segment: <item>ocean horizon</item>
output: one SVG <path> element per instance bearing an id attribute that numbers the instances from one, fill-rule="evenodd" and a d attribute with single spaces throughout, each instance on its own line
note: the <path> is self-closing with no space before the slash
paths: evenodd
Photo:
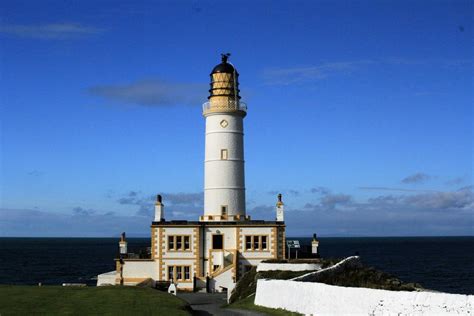
<path id="1" fill-rule="evenodd" d="M 364 264 L 394 275 L 404 281 L 420 283 L 424 288 L 449 293 L 474 294 L 474 236 L 425 236 L 421 237 L 407 236 L 405 237 L 317 237 L 320 241 L 320 253 L 323 258 L 340 258 L 358 254 Z M 35 285 L 40 282 L 45 285 L 59 285 L 63 283 L 85 283 L 91 286 L 95 285 L 97 274 L 115 270 L 115 260 L 118 250 L 118 237 L 0 237 L 0 284 Z M 129 237 L 129 251 L 150 247 L 150 238 Z M 287 237 L 287 239 L 298 239 L 302 245 L 308 245 L 312 239 L 307 237 Z M 293 259 L 296 252 L 292 252 Z"/>

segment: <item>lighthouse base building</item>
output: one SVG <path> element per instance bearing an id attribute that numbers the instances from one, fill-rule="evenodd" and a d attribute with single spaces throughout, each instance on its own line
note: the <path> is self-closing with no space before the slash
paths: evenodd
<path id="1" fill-rule="evenodd" d="M 169 221 L 153 222 L 151 229 L 151 259 L 116 259 L 116 267 L 114 284 L 135 285 L 149 279 L 156 281 L 170 281 L 175 284 L 179 290 L 192 290 L 207 289 L 211 291 L 219 291 L 232 290 L 235 284 L 242 275 L 263 260 L 284 258 L 285 254 L 284 240 L 285 236 L 285 223 L 264 221 L 245 220 L 240 222 L 234 221 L 195 222 L 185 221 Z"/>
<path id="2" fill-rule="evenodd" d="M 154 219 L 151 225 L 151 248 L 147 258 L 141 258 L 128 253 L 126 240 L 124 233 L 119 243 L 120 257 L 116 259 L 116 270 L 98 276 L 98 285 L 135 285 L 145 282 L 169 282 L 174 284 L 178 290 L 194 291 L 204 289 L 208 291 L 231 291 L 242 275 L 263 260 L 285 258 L 285 238 L 284 205 L 279 194 L 275 212 L 275 221 L 252 220 L 245 212 L 245 192 L 243 132 L 243 120 L 247 113 L 247 106 L 240 101 L 237 70 L 228 62 L 228 55 L 222 55 L 222 62 L 212 69 L 209 100 L 203 106 L 203 115 L 206 121 L 204 204 L 204 212 L 198 221 L 165 221 L 164 204 L 161 195 L 157 196 Z"/>

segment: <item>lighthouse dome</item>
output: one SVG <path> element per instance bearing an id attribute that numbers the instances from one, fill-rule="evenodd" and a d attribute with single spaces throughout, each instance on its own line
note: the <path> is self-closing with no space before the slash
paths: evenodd
<path id="1" fill-rule="evenodd" d="M 211 73 L 211 75 L 217 73 L 226 73 L 233 74 L 235 70 L 236 74 L 237 73 L 236 69 L 229 63 L 227 61 L 230 54 L 221 54 L 222 58 L 222 62 L 214 67 Z"/>

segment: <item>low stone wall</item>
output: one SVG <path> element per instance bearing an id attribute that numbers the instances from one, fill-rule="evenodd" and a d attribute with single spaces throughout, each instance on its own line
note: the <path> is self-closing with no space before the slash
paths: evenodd
<path id="1" fill-rule="evenodd" d="M 342 270 L 349 267 L 360 266 L 361 264 L 359 256 L 351 256 L 342 260 L 336 264 L 327 268 L 323 269 L 318 269 L 318 271 L 308 273 L 304 275 L 297 277 L 291 280 L 300 281 L 309 281 L 313 282 L 317 280 L 319 276 L 323 276 L 329 274 L 333 274 L 337 273 Z"/>
<path id="2" fill-rule="evenodd" d="M 257 268 L 257 272 L 266 271 L 305 271 L 320 270 L 321 268 L 321 264 L 301 263 L 266 263 L 262 262 L 258 264 Z"/>
<path id="3" fill-rule="evenodd" d="M 255 301 L 256 305 L 273 308 L 282 308 L 287 310 L 304 314 L 323 315 L 474 315 L 474 295 L 466 295 L 430 292 L 417 292 L 395 291 L 361 288 L 343 287 L 311 282 L 302 282 L 291 280 L 262 280 L 258 280 Z"/>

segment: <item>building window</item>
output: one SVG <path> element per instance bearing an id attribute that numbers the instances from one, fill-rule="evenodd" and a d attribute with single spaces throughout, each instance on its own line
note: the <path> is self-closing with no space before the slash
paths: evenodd
<path id="1" fill-rule="evenodd" d="M 246 236 L 245 239 L 246 245 L 245 243 L 246 247 L 245 249 L 248 250 L 252 250 L 252 236 Z"/>
<path id="2" fill-rule="evenodd" d="M 223 246 L 223 235 L 219 234 L 214 234 L 216 235 L 212 235 L 212 249 L 224 249 Z"/>
<path id="3" fill-rule="evenodd" d="M 259 236 L 253 236 L 253 248 L 254 250 L 258 250 L 260 249 L 259 242 Z"/>
<path id="4" fill-rule="evenodd" d="M 226 149 L 221 149 L 221 160 L 227 160 L 228 158 L 228 150 Z"/>
<path id="5" fill-rule="evenodd" d="M 226 205 L 222 205 L 221 208 L 221 215 L 223 216 L 227 216 L 227 207 Z"/>
<path id="6" fill-rule="evenodd" d="M 184 248 L 185 250 L 189 250 L 190 248 L 190 236 L 184 236 Z"/>
<path id="7" fill-rule="evenodd" d="M 182 247 L 182 236 L 175 236 L 176 238 L 176 247 L 177 249 L 181 249 Z"/>
<path id="8" fill-rule="evenodd" d="M 245 250 L 254 251 L 261 251 L 268 250 L 268 236 L 264 235 L 249 235 L 245 236 Z"/>
<path id="9" fill-rule="evenodd" d="M 168 236 L 168 250 L 173 250 L 175 249 L 174 244 L 174 236 Z"/>
<path id="10" fill-rule="evenodd" d="M 191 240 L 189 235 L 169 235 L 168 238 L 168 251 L 190 251 L 190 248 Z"/>
<path id="11" fill-rule="evenodd" d="M 190 271 L 190 266 L 183 266 L 180 265 L 176 266 L 168 266 L 168 280 L 173 282 L 180 281 L 189 281 L 191 278 Z"/>
<path id="12" fill-rule="evenodd" d="M 267 248 L 267 236 L 261 236 L 261 248 L 262 250 L 266 250 Z"/>

